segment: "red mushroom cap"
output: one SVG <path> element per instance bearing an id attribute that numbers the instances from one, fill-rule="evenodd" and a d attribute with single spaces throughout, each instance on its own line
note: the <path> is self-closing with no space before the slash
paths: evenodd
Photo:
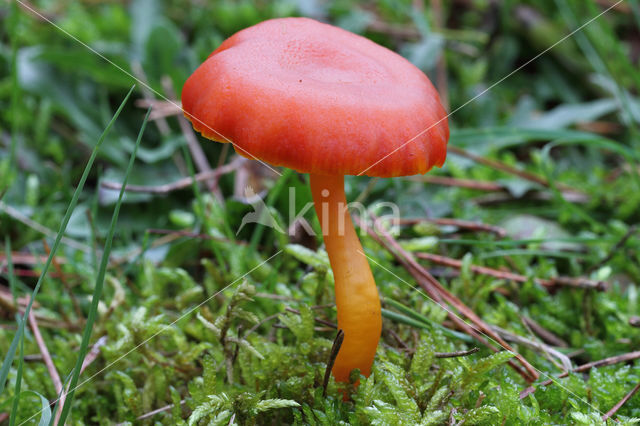
<path id="1" fill-rule="evenodd" d="M 239 154 L 278 166 L 284 166 L 304 173 L 365 175 L 385 177 L 420 174 L 444 163 L 449 132 L 446 114 L 435 88 L 421 71 L 401 56 L 367 39 L 336 27 L 305 18 L 286 18 L 269 20 L 238 32 L 221 44 L 185 83 L 182 94 L 182 105 L 186 116 L 204 137 L 223 142 L 232 142 Z"/>

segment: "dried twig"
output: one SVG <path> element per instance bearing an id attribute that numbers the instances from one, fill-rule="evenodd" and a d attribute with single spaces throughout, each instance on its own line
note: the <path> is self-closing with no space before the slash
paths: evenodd
<path id="1" fill-rule="evenodd" d="M 153 92 L 149 89 L 148 80 L 140 61 L 133 61 L 131 64 L 131 69 L 136 78 L 144 83 L 140 85 L 146 105 L 146 109 L 150 107 L 154 110 L 158 105 Z M 166 136 L 170 134 L 170 128 L 167 121 L 164 117 L 157 117 L 154 121 L 161 135 Z M 135 105 L 140 105 L 137 101 Z"/>
<path id="2" fill-rule="evenodd" d="M 323 397 L 326 397 L 326 393 L 332 369 L 340 349 L 344 339 L 344 333 L 342 329 L 338 330 L 338 331 L 330 352 L 330 355 L 325 372 L 323 383 Z"/>
<path id="3" fill-rule="evenodd" d="M 0 285 L 0 317 L 7 315 L 10 317 L 16 312 L 23 314 L 29 301 L 29 296 L 18 297 L 15 305 L 13 296 L 8 288 L 4 285 Z M 80 328 L 78 325 L 67 321 L 57 321 L 47 317 L 37 314 L 37 310 L 40 306 L 39 301 L 34 301 L 32 308 L 33 308 L 34 314 L 39 323 L 40 328 L 41 327 L 61 329 L 62 328 L 75 331 Z M 16 326 L 11 324 L 0 324 L 0 327 L 7 329 L 15 329 Z"/>
<path id="4" fill-rule="evenodd" d="M 170 410 L 174 407 L 174 404 L 169 404 L 164 406 L 157 409 L 151 411 L 147 413 L 143 414 L 136 418 L 136 420 L 143 420 L 151 418 L 156 415 Z M 181 406 L 186 404 L 186 400 L 181 400 L 179 404 Z M 117 423 L 116 426 L 122 426 L 126 424 L 127 423 Z"/>
<path id="5" fill-rule="evenodd" d="M 440 353 L 436 352 L 435 355 L 436 358 L 446 358 L 461 357 L 470 355 L 475 353 L 479 351 L 479 347 L 475 347 L 469 350 L 468 350 L 444 353 Z"/>
<path id="6" fill-rule="evenodd" d="M 556 277 L 551 279 L 533 278 L 534 281 L 545 287 L 565 286 L 592 289 L 602 291 L 607 290 L 607 283 L 600 281 L 594 281 L 586 278 Z M 482 266 L 470 265 L 470 270 L 475 273 L 493 276 L 493 277 L 522 283 L 526 282 L 529 278 L 523 275 Z M 429 253 L 420 252 L 415 254 L 416 257 L 439 264 L 444 265 L 458 269 L 462 269 L 462 262 L 458 260 L 443 256 Z"/>
<path id="7" fill-rule="evenodd" d="M 266 317 L 256 324 L 249 329 L 247 331 L 244 335 L 243 338 L 245 338 L 252 333 L 256 331 L 259 327 L 267 322 L 278 318 L 281 313 L 279 312 L 274 314 L 273 314 Z"/>
<path id="8" fill-rule="evenodd" d="M 554 346 L 567 348 L 569 345 L 563 340 L 550 331 L 546 329 L 532 319 L 525 316 L 520 317 L 525 324 L 525 325 L 529 327 L 532 331 L 548 343 Z"/>
<path id="9" fill-rule="evenodd" d="M 410 225 L 425 222 L 429 222 L 444 226 L 453 226 L 474 231 L 487 232 L 493 233 L 503 239 L 507 234 L 506 230 L 497 226 L 487 224 L 483 223 L 449 218 L 439 218 L 435 219 L 425 218 L 407 218 L 405 219 L 399 219 L 399 225 Z"/>
<path id="10" fill-rule="evenodd" d="M 314 317 L 315 322 L 325 325 L 336 330 L 337 326 L 335 323 L 319 318 Z M 292 313 L 299 315 L 300 315 L 300 311 L 286 306 L 285 310 Z"/>
<path id="11" fill-rule="evenodd" d="M 582 372 L 590 370 L 592 368 L 599 368 L 599 367 L 612 365 L 633 360 L 640 358 L 640 351 L 636 351 L 607 358 L 584 364 L 576 368 L 571 370 L 571 372 Z M 538 389 L 534 386 L 529 386 L 520 393 L 520 400 L 531 394 L 533 393 Z M 542 382 L 537 386 L 547 386 L 553 383 L 553 378 Z M 557 379 L 563 378 L 568 376 L 570 372 L 564 372 L 557 376 Z"/>
<path id="12" fill-rule="evenodd" d="M 605 421 L 611 417 L 636 393 L 640 390 L 640 383 L 639 383 L 629 392 L 617 403 L 604 415 L 603 414 L 602 420 Z"/>
<path id="13" fill-rule="evenodd" d="M 611 248 L 608 254 L 601 260 L 597 263 L 588 268 L 587 273 L 593 272 L 611 260 L 615 255 L 615 254 L 619 253 L 622 248 L 632 235 L 633 236 L 639 229 L 633 224 L 627 231 L 623 237 L 613 246 Z"/>
<path id="14" fill-rule="evenodd" d="M 567 356 L 551 347 L 541 342 L 534 341 L 496 326 L 491 327 L 502 336 L 506 340 L 520 344 L 528 347 L 531 349 L 542 352 L 548 356 L 548 358 L 558 366 L 558 364 L 553 361 L 553 357 L 561 362 L 563 370 L 567 371 L 571 370 L 572 366 L 570 359 Z"/>
<path id="15" fill-rule="evenodd" d="M 125 190 L 129 192 L 138 192 L 160 194 L 164 194 L 192 186 L 193 179 L 190 177 L 185 177 L 171 183 L 155 186 L 133 185 L 127 185 Z M 240 167 L 247 160 L 243 157 L 237 156 L 232 162 L 214 169 L 196 174 L 194 178 L 196 182 L 205 181 L 232 172 Z M 104 181 L 100 183 L 102 187 L 113 190 L 119 190 L 123 187 L 120 183 Z"/>
<path id="16" fill-rule="evenodd" d="M 379 177 L 374 177 L 369 180 L 369 181 L 367 185 L 363 190 L 356 198 L 353 203 L 361 203 L 365 201 L 365 200 L 373 190 L 376 184 L 377 184 L 380 179 Z"/>
<path id="17" fill-rule="evenodd" d="M 517 168 L 502 162 L 477 155 L 458 147 L 452 146 L 448 146 L 448 152 L 467 158 L 475 162 L 504 172 L 541 185 L 548 188 L 552 186 L 547 179 L 537 175 Z M 576 193 L 584 195 L 583 193 L 563 183 L 558 182 L 554 185 L 560 190 Z"/>
<path id="18" fill-rule="evenodd" d="M 604 8 L 608 8 L 613 7 L 613 10 L 623 13 L 627 13 L 627 14 L 632 12 L 631 6 L 628 4 L 624 2 L 616 2 L 612 0 L 596 0 L 596 1 L 600 6 Z"/>
<path id="19" fill-rule="evenodd" d="M 151 120 L 157 120 L 176 115 L 182 114 L 181 102 L 177 101 L 168 101 L 153 99 L 138 99 L 134 102 L 137 107 L 145 109 L 152 108 L 152 111 L 149 118 Z"/>
<path id="20" fill-rule="evenodd" d="M 422 289 L 440 306 L 445 307 L 444 300 L 473 323 L 475 327 L 470 326 L 450 310 L 445 308 L 451 320 L 463 330 L 496 352 L 498 350 L 486 340 L 483 335 L 489 338 L 503 348 L 515 354 L 515 358 L 520 362 L 526 371 L 521 370 L 511 359 L 509 364 L 528 381 L 535 381 L 538 377 L 538 373 L 524 357 L 518 353 L 486 323 L 469 308 L 440 284 L 427 270 L 417 263 L 411 254 L 404 250 L 392 236 L 380 226 L 378 218 L 371 214 L 376 231 L 371 230 L 368 226 L 360 221 L 356 222 L 393 254 L 396 258 L 416 280 Z"/>
<path id="21" fill-rule="evenodd" d="M 48 349 L 40 332 L 34 312 L 30 310 L 29 316 L 29 320 L 33 334 L 43 359 L 53 383 L 57 394 L 61 393 L 63 387 L 62 382 L 50 355 Z"/>
<path id="22" fill-rule="evenodd" d="M 42 264 L 46 263 L 48 256 L 46 255 L 36 255 L 25 253 L 13 251 L 12 250 L 11 257 L 14 265 L 22 264 L 23 265 L 35 265 Z M 6 265 L 7 255 L 0 253 L 0 267 L 4 267 Z M 58 264 L 63 264 L 67 263 L 66 257 L 56 256 L 55 260 L 56 260 Z"/>
<path id="23" fill-rule="evenodd" d="M 412 353 L 415 352 L 415 349 L 410 348 L 406 342 L 394 331 L 394 330 L 390 329 L 389 330 L 385 330 L 399 343 L 402 348 L 402 350 L 408 353 Z"/>
<path id="24" fill-rule="evenodd" d="M 22 223 L 28 227 L 50 238 L 55 238 L 58 233 L 32 220 L 16 209 L 0 201 L 0 210 L 16 220 Z M 87 253 L 91 253 L 91 247 L 67 237 L 63 236 L 60 241 L 68 246 Z"/>
<path id="25" fill-rule="evenodd" d="M 100 353 L 100 347 L 105 345 L 107 340 L 107 336 L 103 336 L 98 339 L 87 354 L 84 360 L 80 370 L 80 374 L 92 363 L 93 363 Z M 69 393 L 69 383 L 63 392 L 59 393 L 58 406 L 61 408 L 55 412 L 55 419 L 53 424 L 56 426 L 59 424 L 59 420 L 62 413 L 62 407 L 64 407 L 67 394 Z"/>
<path id="26" fill-rule="evenodd" d="M 83 318 L 83 313 L 81 309 L 80 305 L 63 271 L 55 256 L 52 259 L 52 263 L 59 277 L 60 281 L 68 294 L 74 308 L 74 310 L 78 319 Z M 50 248 L 45 239 L 42 240 L 45 251 L 48 257 L 50 254 Z"/>
<path id="27" fill-rule="evenodd" d="M 201 238 L 199 234 L 194 234 L 183 231 L 175 231 L 154 240 L 148 248 L 155 248 L 172 242 L 180 238 L 186 237 Z M 111 260 L 110 265 L 113 266 L 117 266 L 128 262 L 139 255 L 146 249 L 142 247 L 138 247 L 125 254 L 121 257 Z M 216 237 L 211 236 L 206 239 L 218 240 Z M 163 231 L 161 230 L 154 230 L 157 231 Z M 158 233 L 164 233 L 162 232 L 155 232 Z"/>
<path id="28" fill-rule="evenodd" d="M 137 420 L 142 420 L 153 417 L 157 414 L 167 411 L 173 408 L 175 404 L 170 404 L 165 406 L 149 412 L 142 415 L 137 418 Z M 181 400 L 180 403 L 181 406 L 185 404 L 186 404 L 186 400 Z"/>
<path id="29" fill-rule="evenodd" d="M 32 2 L 23 0 L 18 2 L 18 6 L 25 12 L 32 16 L 30 17 L 41 22 L 55 21 L 59 18 L 56 14 L 49 11 L 46 12 L 34 6 Z"/>
<path id="30" fill-rule="evenodd" d="M 473 336 L 477 339 L 481 333 L 488 337 L 505 349 L 514 353 L 516 358 L 525 368 L 527 372 L 516 369 L 525 379 L 530 380 L 537 378 L 537 372 L 521 355 L 517 353 L 496 333 L 480 318 L 469 308 L 456 297 L 447 290 L 427 271 L 413 259 L 411 255 L 407 252 L 384 230 L 378 226 L 378 230 L 391 246 L 391 252 L 399 254 L 409 267 L 409 272 L 416 278 L 419 285 L 426 291 L 437 294 L 440 304 L 443 308 L 442 300 L 446 301 L 463 315 L 473 322 L 476 327 L 472 327 L 462 321 L 460 317 L 447 310 L 451 319 L 459 326 L 464 324 L 462 328 L 468 333 L 473 329 Z M 491 349 L 496 350 L 493 346 L 487 344 Z M 374 225 L 377 225 L 377 221 L 374 221 Z"/>
<path id="31" fill-rule="evenodd" d="M 258 298 L 264 298 L 273 300 L 286 301 L 297 301 L 296 297 L 276 294 L 257 292 L 254 296 Z"/>
<path id="32" fill-rule="evenodd" d="M 595 133 L 607 136 L 616 134 L 622 131 L 624 127 L 620 124 L 615 122 L 598 120 L 599 121 L 591 121 L 575 123 L 576 129 L 582 131 L 591 133 Z"/>
<path id="33" fill-rule="evenodd" d="M 281 312 L 279 312 L 264 318 L 258 323 L 253 326 L 244 334 L 244 338 L 250 334 L 256 331 L 259 327 L 265 323 L 274 319 L 277 319 Z M 328 308 L 335 307 L 335 304 L 330 304 L 326 305 L 322 305 L 310 306 L 310 309 L 323 309 Z M 264 293 L 256 293 L 254 297 L 265 298 L 274 298 L 275 295 Z M 328 324 L 330 328 L 335 329 L 336 325 L 332 323 Z M 277 299 L 280 300 L 296 300 L 285 296 L 285 299 Z M 294 313 L 299 314 L 299 311 L 290 310 L 290 308 L 286 308 Z"/>
<path id="34" fill-rule="evenodd" d="M 242 163 L 238 168 L 234 176 L 234 182 L 233 197 L 245 204 L 251 204 L 264 198 L 268 191 L 268 187 L 267 182 L 272 179 L 277 179 L 277 175 L 270 167 L 264 167 L 263 163 L 254 160 L 250 160 Z M 229 143 L 224 145 L 228 147 Z"/>
<path id="35" fill-rule="evenodd" d="M 244 241 L 232 241 L 227 238 L 209 235 L 207 234 L 190 232 L 185 230 L 185 231 L 165 229 L 150 228 L 146 230 L 149 234 L 172 235 L 170 236 L 184 237 L 198 239 L 218 241 L 227 243 L 231 243 L 235 245 L 247 245 L 248 243 Z"/>
<path id="36" fill-rule="evenodd" d="M 451 320 L 462 330 L 482 343 L 493 350 L 495 349 L 484 337 L 473 328 L 466 324 L 462 319 L 448 311 L 447 311 Z M 382 246 L 391 251 L 386 242 L 382 240 L 378 234 L 377 234 L 364 223 L 362 223 L 356 216 L 354 218 L 355 223 L 362 229 L 368 232 L 371 237 Z M 399 262 L 411 273 L 418 282 L 426 280 L 420 274 L 416 273 L 406 261 L 394 253 L 394 255 Z M 428 297 L 435 301 L 439 305 L 443 304 L 442 297 L 433 289 L 427 285 L 423 287 Z"/>
<path id="37" fill-rule="evenodd" d="M 42 274 L 35 270 L 17 268 L 13 270 L 15 276 L 26 277 L 33 277 L 37 278 Z M 67 278 L 74 277 L 81 277 L 77 274 L 61 274 L 57 272 L 49 272 L 47 275 L 52 278 L 61 278 L 63 277 Z M 7 269 L 4 267 L 0 266 L 0 273 L 7 273 Z"/>
<path id="38" fill-rule="evenodd" d="M 96 341 L 87 354 L 82 365 L 80 373 L 84 372 L 84 371 L 89 365 L 95 361 L 100 354 L 100 348 L 105 345 L 106 345 L 107 341 L 107 336 L 102 336 Z"/>
<path id="39" fill-rule="evenodd" d="M 400 39 L 414 40 L 420 38 L 420 34 L 418 30 L 414 28 L 403 25 L 394 25 L 379 19 L 373 19 L 369 24 L 367 28 L 369 31 L 385 34 L 395 38 Z"/>
<path id="40" fill-rule="evenodd" d="M 482 191 L 493 192 L 500 192 L 505 190 L 504 186 L 493 182 L 468 179 L 463 179 L 450 177 L 430 175 L 424 175 L 422 176 L 413 176 L 406 178 L 412 181 L 422 182 L 445 186 L 453 186 Z"/>
<path id="41" fill-rule="evenodd" d="M 470 201 L 479 205 L 485 205 L 496 204 L 524 199 L 532 201 L 549 201 L 554 199 L 554 195 L 547 192 L 537 191 L 532 191 L 527 193 L 526 197 L 516 197 L 508 193 L 493 193 L 474 198 Z M 565 201 L 578 204 L 584 204 L 588 202 L 590 198 L 586 195 L 581 193 L 567 191 L 563 191 L 562 195 Z"/>
<path id="42" fill-rule="evenodd" d="M 225 142 L 222 147 L 218 160 L 216 167 L 216 168 L 220 168 L 224 165 L 229 154 L 230 148 L 230 144 L 226 143 Z"/>
<path id="43" fill-rule="evenodd" d="M 468 179 L 464 179 L 441 176 L 425 175 L 423 176 L 414 176 L 408 177 L 408 180 L 446 186 L 452 186 L 487 192 L 495 192 L 495 194 L 489 194 L 473 199 L 476 204 L 491 204 L 519 199 L 510 194 L 506 186 L 493 182 Z M 587 195 L 574 189 L 567 189 L 560 192 L 566 201 L 574 203 L 585 203 L 590 200 Z M 531 191 L 527 193 L 527 199 L 542 200 L 548 200 L 552 199 L 553 195 L 545 192 L 537 191 Z"/>
<path id="44" fill-rule="evenodd" d="M 13 314 L 16 310 L 23 311 L 29 302 L 30 297 L 28 296 L 17 297 L 17 300 L 14 300 L 13 296 L 9 288 L 3 285 L 0 285 L 0 307 L 4 307 L 2 311 L 0 311 L 4 313 L 4 309 L 10 309 Z M 33 308 L 36 309 L 40 307 L 40 306 L 38 301 L 34 299 Z"/>
<path id="45" fill-rule="evenodd" d="M 184 136 L 198 172 L 211 172 L 212 169 L 206 157 L 202 148 L 199 143 L 195 132 L 186 118 L 182 115 L 177 115 L 179 125 Z M 219 177 L 215 175 L 206 179 L 208 189 L 213 193 L 215 197 L 219 200 L 223 199 L 222 193 L 217 183 Z M 170 96 L 172 98 L 176 98 L 175 92 L 171 79 L 166 76 L 162 77 L 162 83 L 165 90 Z"/>

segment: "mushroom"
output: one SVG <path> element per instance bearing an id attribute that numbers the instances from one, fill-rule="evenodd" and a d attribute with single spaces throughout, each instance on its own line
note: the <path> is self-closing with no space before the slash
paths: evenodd
<path id="1" fill-rule="evenodd" d="M 278 166 L 284 166 L 309 175 L 312 194 L 334 276 L 338 326 L 344 333 L 344 339 L 331 372 L 337 381 L 348 382 L 350 372 L 356 368 L 367 377 L 370 373 L 381 331 L 381 307 L 375 281 L 348 212 L 344 189 L 344 175 L 362 175 L 388 177 L 422 174 L 444 163 L 449 132 L 446 113 L 432 84 L 421 71 L 401 56 L 365 38 L 336 27 L 305 18 L 284 18 L 266 21 L 238 32 L 220 45 L 183 85 L 182 100 L 184 114 L 204 137 L 221 142 L 231 142 L 239 154 Z"/>

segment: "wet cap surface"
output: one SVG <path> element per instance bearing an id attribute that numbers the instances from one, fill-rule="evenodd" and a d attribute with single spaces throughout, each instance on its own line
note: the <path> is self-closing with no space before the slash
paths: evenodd
<path id="1" fill-rule="evenodd" d="M 266 21 L 237 33 L 222 43 L 185 83 L 182 94 L 183 109 L 197 131 L 207 138 L 223 142 L 233 142 L 239 155 L 257 158 L 272 165 L 288 167 L 303 173 L 367 175 L 384 177 L 420 174 L 444 163 L 449 132 L 445 111 L 434 87 L 422 72 L 401 56 L 367 39 L 336 27 L 305 18 L 285 18 Z"/>

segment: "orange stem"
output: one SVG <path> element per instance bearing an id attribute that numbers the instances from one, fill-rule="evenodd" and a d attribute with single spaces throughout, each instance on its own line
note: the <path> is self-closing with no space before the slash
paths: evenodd
<path id="1" fill-rule="evenodd" d="M 323 232 L 324 241 L 334 275 L 338 324 L 338 328 L 344 330 L 344 340 L 333 367 L 332 372 L 337 381 L 347 382 L 352 369 L 358 368 L 364 376 L 369 376 L 381 333 L 381 309 L 379 297 L 373 276 L 349 214 L 344 191 L 344 176 L 327 176 L 310 174 L 310 184 L 316 210 Z"/>

